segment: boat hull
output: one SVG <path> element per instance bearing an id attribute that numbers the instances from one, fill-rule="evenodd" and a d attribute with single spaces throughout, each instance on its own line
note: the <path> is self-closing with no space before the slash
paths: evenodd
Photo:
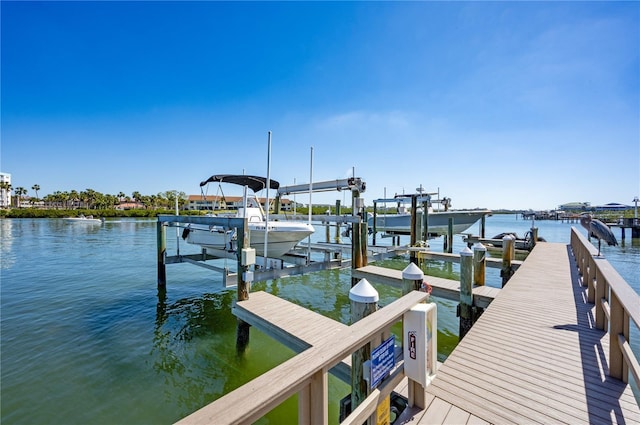
<path id="1" fill-rule="evenodd" d="M 73 223 L 94 224 L 101 224 L 103 221 L 100 219 L 91 218 L 71 217 L 66 217 L 62 220 L 66 223 Z"/>
<path id="2" fill-rule="evenodd" d="M 269 226 L 267 238 L 267 256 L 270 258 L 279 258 L 283 256 L 291 250 L 302 240 L 310 235 L 314 232 L 314 228 L 308 224 L 296 223 L 288 223 L 282 227 L 282 222 L 278 222 L 278 225 Z M 237 251 L 237 239 L 234 231 L 215 228 L 211 230 L 205 226 L 194 226 L 190 227 L 186 240 L 188 243 L 199 245 L 204 248 L 211 251 L 211 255 L 215 255 L 215 251 Z M 256 256 L 261 257 L 265 256 L 265 233 L 267 232 L 264 225 L 249 225 L 249 234 L 250 246 L 256 250 Z"/>
<path id="3" fill-rule="evenodd" d="M 458 234 L 464 232 L 481 218 L 491 212 L 488 210 L 480 210 L 462 211 L 440 211 L 432 212 L 427 215 L 427 226 L 429 235 L 435 235 L 439 236 L 448 234 L 449 219 L 453 218 L 453 233 Z M 411 214 L 386 214 L 376 216 L 375 230 L 393 234 L 410 234 L 411 224 Z M 416 218 L 417 222 L 417 230 L 418 234 L 422 234 L 423 213 L 419 211 Z M 368 221 L 368 226 L 373 227 L 373 216 Z"/>

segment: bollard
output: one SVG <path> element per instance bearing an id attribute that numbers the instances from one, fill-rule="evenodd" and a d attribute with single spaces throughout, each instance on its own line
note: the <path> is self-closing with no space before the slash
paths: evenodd
<path id="1" fill-rule="evenodd" d="M 500 274 L 502 278 L 502 287 L 504 287 L 510 278 L 513 274 L 513 271 L 511 263 L 513 259 L 515 250 L 515 238 L 510 235 L 503 236 L 502 268 Z"/>
<path id="2" fill-rule="evenodd" d="M 352 324 L 376 311 L 379 298 L 378 291 L 365 279 L 361 279 L 349 292 L 349 298 L 351 302 L 351 320 Z M 353 412 L 366 398 L 369 393 L 369 386 L 363 375 L 364 363 L 370 359 L 371 355 L 370 343 L 364 346 L 352 354 L 351 389 L 351 411 Z"/>
<path id="3" fill-rule="evenodd" d="M 409 293 L 414 290 L 421 290 L 424 278 L 424 274 L 422 270 L 416 265 L 414 263 L 410 263 L 402 272 L 402 294 L 405 295 Z"/>
<path id="4" fill-rule="evenodd" d="M 486 253 L 487 249 L 482 243 L 478 242 L 473 247 L 473 256 L 474 284 L 480 286 L 485 286 L 486 264 Z"/>
<path id="5" fill-rule="evenodd" d="M 472 251 L 466 246 L 460 253 L 460 303 L 458 309 L 458 316 L 460 317 L 459 334 L 459 339 L 461 340 L 471 328 L 473 321 L 473 297 L 472 293 L 473 255 Z"/>

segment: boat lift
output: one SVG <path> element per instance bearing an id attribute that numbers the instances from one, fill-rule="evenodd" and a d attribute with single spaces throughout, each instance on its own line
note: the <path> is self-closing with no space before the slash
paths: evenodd
<path id="1" fill-rule="evenodd" d="M 348 190 L 352 192 L 353 206 L 352 215 L 340 215 L 338 200 L 336 215 L 308 215 L 309 220 L 324 223 L 327 227 L 327 239 L 329 239 L 329 223 L 336 223 L 336 244 L 327 243 L 307 244 L 308 255 L 304 259 L 296 251 L 286 255 L 282 261 L 292 263 L 293 266 L 276 269 L 251 270 L 241 255 L 243 250 L 239 247 L 238 252 L 226 252 L 222 251 L 214 256 L 209 254 L 204 250 L 199 254 L 181 255 L 178 250 L 177 255 L 169 256 L 166 252 L 166 244 L 165 227 L 180 227 L 186 223 L 217 225 L 237 228 L 243 240 L 248 233 L 246 220 L 241 218 L 205 217 L 162 215 L 158 217 L 158 285 L 163 288 L 166 284 L 165 264 L 186 262 L 223 273 L 225 287 L 243 284 L 247 281 L 272 279 L 280 277 L 333 268 L 339 268 L 351 265 L 356 268 L 365 265 L 367 256 L 366 233 L 359 232 L 357 237 L 355 230 L 351 246 L 352 260 L 343 260 L 341 253 L 348 246 L 339 243 L 339 230 L 341 225 L 350 224 L 354 229 L 358 227 L 366 231 L 366 221 L 363 226 L 364 208 L 364 200 L 359 195 L 366 190 L 366 184 L 361 178 L 351 177 L 351 178 L 279 187 L 276 197 L 276 215 L 271 215 L 271 219 L 292 220 L 307 219 L 307 216 L 292 216 L 278 213 L 281 196 L 289 194 Z M 237 259 L 240 272 L 237 276 L 226 268 L 205 264 L 205 261 L 218 258 Z M 311 249 L 325 252 L 324 261 L 310 262 L 310 253 Z M 378 248 L 373 255 L 377 258 L 385 258 L 394 254 L 386 249 L 383 253 Z M 248 242 L 241 245 L 248 249 Z"/>

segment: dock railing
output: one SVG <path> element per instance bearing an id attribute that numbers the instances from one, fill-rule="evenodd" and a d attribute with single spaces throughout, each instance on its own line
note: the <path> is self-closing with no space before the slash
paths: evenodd
<path id="1" fill-rule="evenodd" d="M 595 304 L 595 324 L 596 328 L 607 331 L 610 337 L 609 350 L 609 375 L 627 383 L 630 371 L 636 383 L 640 386 L 640 366 L 629 344 L 630 326 L 631 320 L 640 329 L 640 297 L 618 273 L 607 260 L 600 256 L 596 247 L 591 244 L 585 236 L 572 227 L 571 234 L 571 246 L 582 280 L 583 286 L 587 286 L 587 294 L 588 302 Z"/>
<path id="2" fill-rule="evenodd" d="M 380 340 L 381 336 L 390 332 L 391 326 L 402 319 L 404 314 L 429 296 L 423 292 L 414 291 L 353 324 L 332 338 L 313 346 L 299 354 L 179 421 L 178 424 L 252 424 L 293 395 L 298 393 L 298 424 L 328 424 L 328 374 L 330 369 L 352 353 L 363 346 Z M 362 424 L 375 412 L 377 406 L 405 377 L 404 368 L 401 363 L 341 424 Z M 413 402 L 416 406 L 424 408 L 424 387 L 412 380 L 408 388 L 414 388 Z"/>

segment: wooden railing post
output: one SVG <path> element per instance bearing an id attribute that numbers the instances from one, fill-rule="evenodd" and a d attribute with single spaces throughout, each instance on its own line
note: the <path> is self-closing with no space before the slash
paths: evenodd
<path id="1" fill-rule="evenodd" d="M 307 425 L 313 425 L 318 424 L 325 425 L 329 423 L 328 412 L 328 374 L 326 369 L 321 369 L 312 376 L 310 384 L 301 390 L 299 394 L 298 424 Z"/>
<path id="2" fill-rule="evenodd" d="M 596 270 L 595 261 L 591 255 L 585 256 L 587 260 L 586 263 L 587 264 L 586 269 L 583 274 L 582 286 L 587 286 L 587 299 L 589 303 L 595 303 L 595 289 L 594 282 Z"/>
<path id="3" fill-rule="evenodd" d="M 618 335 L 623 334 L 624 326 L 624 310 L 622 305 L 616 294 L 612 292 L 610 298 L 610 325 L 609 334 L 610 338 L 609 349 L 609 375 L 615 378 L 626 381 L 626 376 L 623 377 L 624 362 L 622 352 L 618 340 Z"/>
<path id="4" fill-rule="evenodd" d="M 602 302 L 604 300 L 606 300 L 606 282 L 599 269 L 596 264 L 595 258 L 593 262 L 595 271 L 595 325 L 597 329 L 603 330 L 607 330 L 607 321 Z"/>
<path id="5" fill-rule="evenodd" d="M 626 342 L 630 341 L 630 317 L 627 311 L 623 309 L 623 331 L 622 333 Z M 629 364 L 627 361 L 623 361 L 623 381 L 628 384 L 629 368 Z M 640 385 L 640 382 L 638 382 L 636 377 L 636 385 Z M 622 350 L 622 347 L 619 348 Z M 636 373 L 637 375 L 637 370 Z"/>

